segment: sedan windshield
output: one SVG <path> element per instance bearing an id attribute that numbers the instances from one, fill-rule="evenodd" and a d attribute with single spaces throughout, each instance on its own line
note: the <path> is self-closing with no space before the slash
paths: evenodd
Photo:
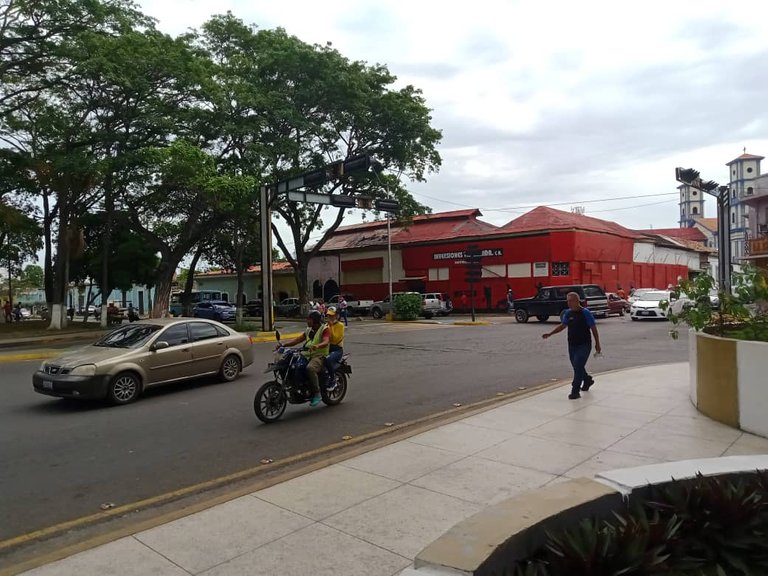
<path id="1" fill-rule="evenodd" d="M 654 301 L 669 300 L 670 295 L 666 292 L 660 291 L 656 291 L 654 292 L 647 292 L 641 293 L 638 297 L 639 300 L 644 301 Z"/>
<path id="2" fill-rule="evenodd" d="M 161 326 L 150 324 L 133 324 L 121 327 L 107 334 L 96 343 L 94 346 L 120 348 L 138 348 L 145 344 L 150 338 L 154 334 L 161 329 Z"/>

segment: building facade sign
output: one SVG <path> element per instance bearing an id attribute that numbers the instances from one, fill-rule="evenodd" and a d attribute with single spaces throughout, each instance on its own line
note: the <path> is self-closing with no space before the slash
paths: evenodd
<path id="1" fill-rule="evenodd" d="M 453 251 L 447 252 L 433 253 L 433 260 L 437 261 L 448 260 L 462 261 L 468 257 L 466 251 Z M 498 257 L 503 256 L 503 248 L 489 248 L 487 249 L 482 249 L 481 257 Z"/>

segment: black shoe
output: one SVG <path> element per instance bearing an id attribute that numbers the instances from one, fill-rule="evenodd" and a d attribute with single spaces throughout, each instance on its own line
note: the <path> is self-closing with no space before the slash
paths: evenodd
<path id="1" fill-rule="evenodd" d="M 568 399 L 575 400 L 575 399 L 579 399 L 581 397 L 580 394 L 576 393 L 571 393 L 570 395 L 569 393 Z"/>
<path id="2" fill-rule="evenodd" d="M 582 392 L 583 391 L 589 391 L 590 387 L 594 384 L 594 379 L 590 377 L 589 379 L 585 381 L 581 387 Z"/>

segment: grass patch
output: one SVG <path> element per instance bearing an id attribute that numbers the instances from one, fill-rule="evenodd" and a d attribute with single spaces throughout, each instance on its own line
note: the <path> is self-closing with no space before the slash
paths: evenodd
<path id="1" fill-rule="evenodd" d="M 0 339 L 26 338 L 87 331 L 99 331 L 104 329 L 98 323 L 90 322 L 86 323 L 76 320 L 60 330 L 49 330 L 48 327 L 51 324 L 47 321 L 31 319 L 16 323 L 4 323 L 0 324 Z"/>

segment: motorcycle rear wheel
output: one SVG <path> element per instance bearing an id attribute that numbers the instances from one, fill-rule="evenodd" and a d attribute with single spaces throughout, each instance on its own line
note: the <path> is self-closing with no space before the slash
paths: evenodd
<path id="1" fill-rule="evenodd" d="M 275 381 L 270 381 L 261 386 L 257 392 L 254 399 L 254 412 L 259 419 L 266 424 L 272 423 L 278 420 L 284 414 L 287 404 L 287 398 L 282 386 Z"/>
<path id="2" fill-rule="evenodd" d="M 340 404 L 343 400 L 347 391 L 347 374 L 336 372 L 336 378 L 338 381 L 336 388 L 329 392 L 323 388 L 321 392 L 322 399 L 325 404 L 329 406 L 334 406 Z"/>

